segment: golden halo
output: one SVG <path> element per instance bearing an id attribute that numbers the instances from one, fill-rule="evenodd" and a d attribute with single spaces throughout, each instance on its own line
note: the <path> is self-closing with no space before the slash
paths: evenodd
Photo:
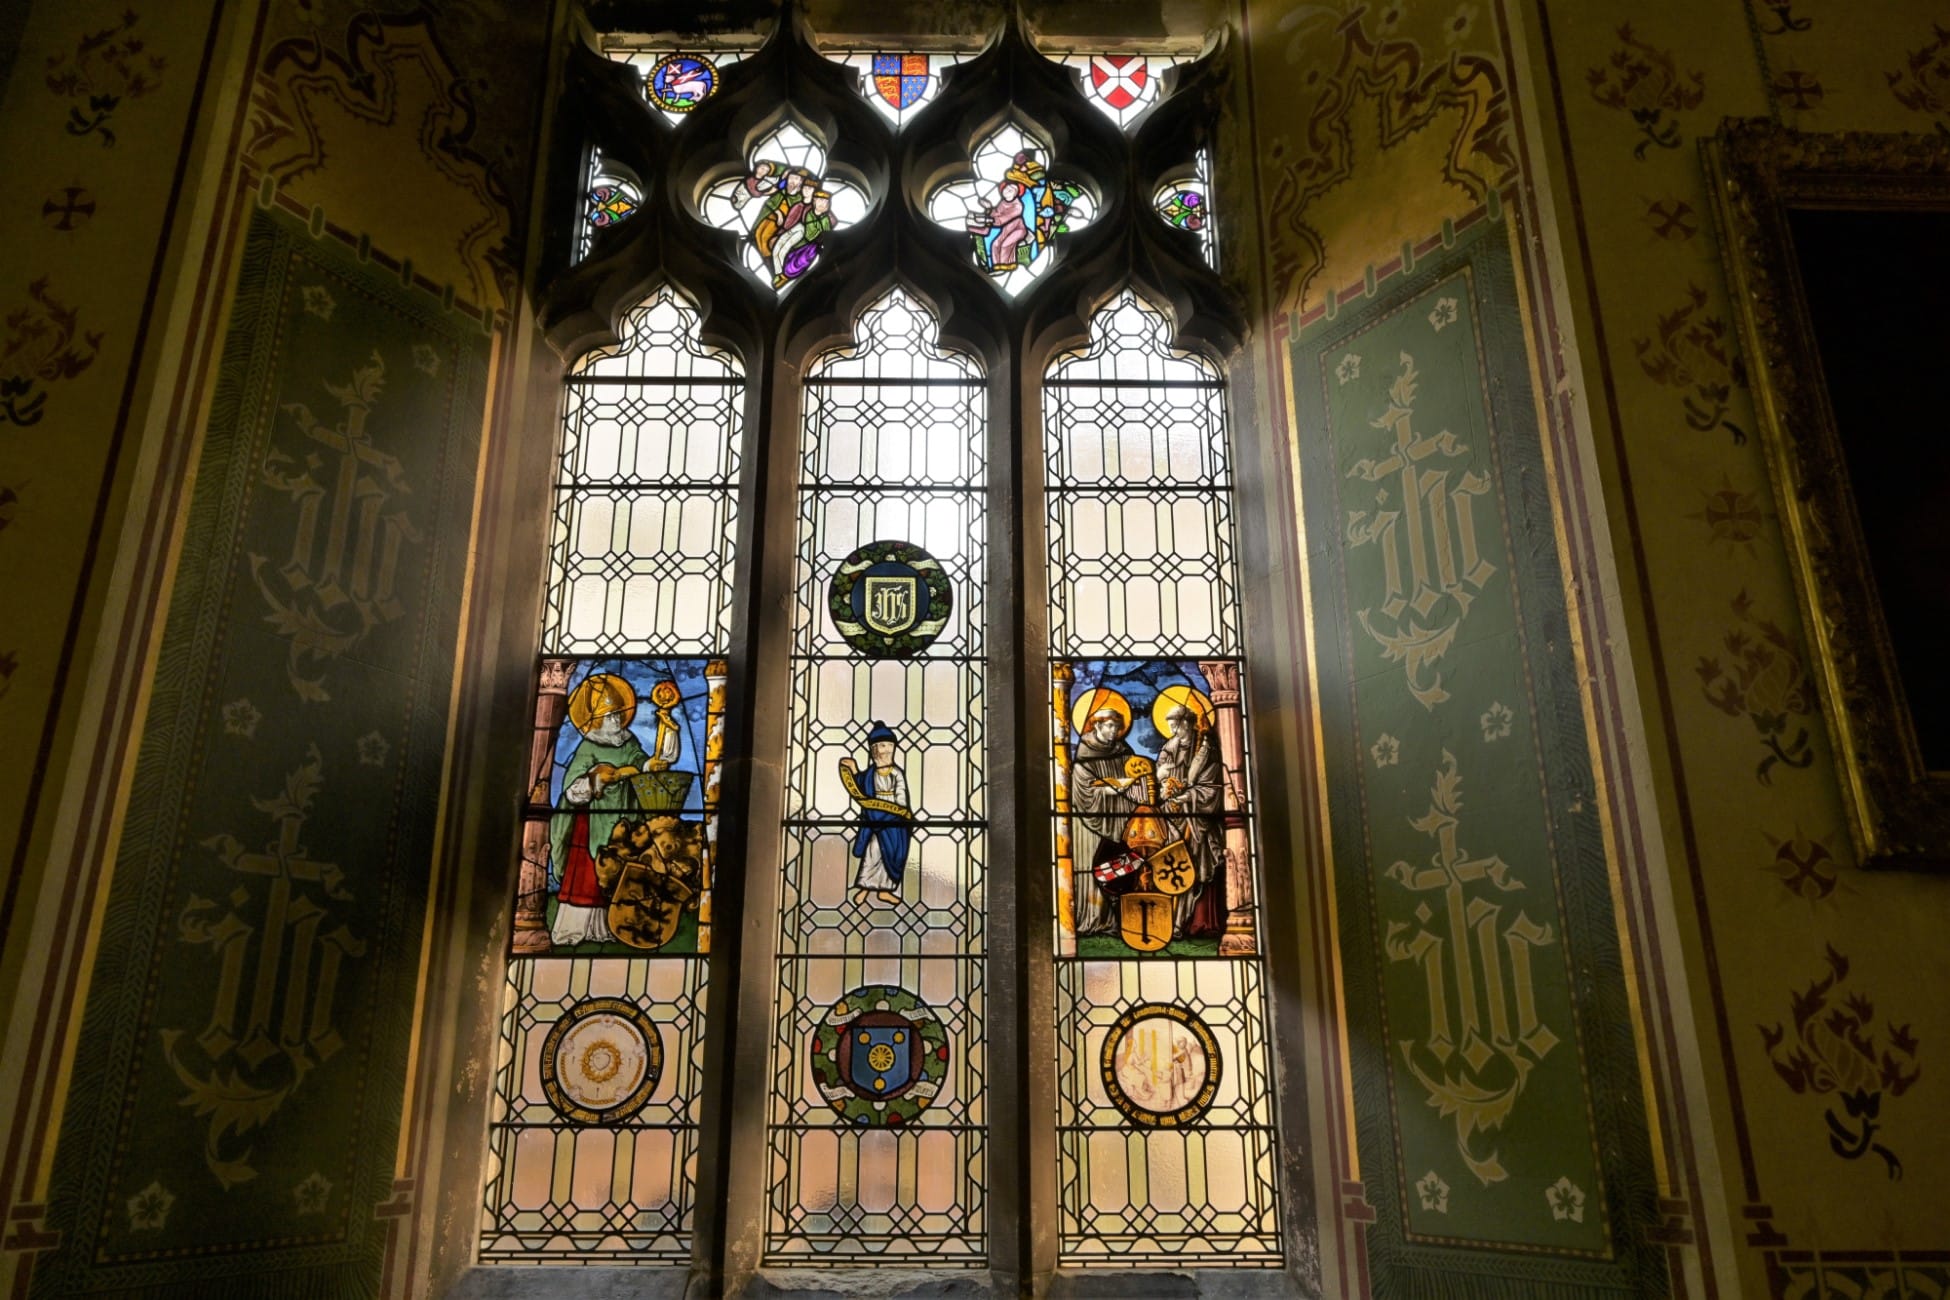
<path id="1" fill-rule="evenodd" d="M 1073 703 L 1071 719 L 1075 732 L 1080 735 L 1088 731 L 1088 722 L 1091 716 L 1107 709 L 1117 714 L 1121 721 L 1120 736 L 1129 732 L 1132 721 L 1132 713 L 1129 703 L 1121 693 L 1106 687 L 1099 687 L 1078 694 Z"/>
<path id="2" fill-rule="evenodd" d="M 1152 719 L 1160 734 L 1168 739 L 1173 733 L 1168 721 L 1169 715 L 1182 703 L 1196 714 L 1201 727 L 1210 727 L 1214 707 L 1208 695 L 1191 686 L 1182 683 L 1169 686 L 1160 692 L 1152 708 Z"/>
<path id="3" fill-rule="evenodd" d="M 584 736 L 604 716 L 620 713 L 626 726 L 633 721 L 638 699 L 629 682 L 618 675 L 606 673 L 594 673 L 582 681 L 569 696 L 567 711 L 571 722 Z"/>

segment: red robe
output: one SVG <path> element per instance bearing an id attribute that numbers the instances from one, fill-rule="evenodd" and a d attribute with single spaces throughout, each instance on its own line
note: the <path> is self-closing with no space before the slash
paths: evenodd
<path id="1" fill-rule="evenodd" d="M 594 860 L 589 845 L 589 815 L 585 812 L 574 814 L 568 837 L 558 897 L 561 902 L 580 907 L 604 907 L 608 901 L 599 884 Z"/>

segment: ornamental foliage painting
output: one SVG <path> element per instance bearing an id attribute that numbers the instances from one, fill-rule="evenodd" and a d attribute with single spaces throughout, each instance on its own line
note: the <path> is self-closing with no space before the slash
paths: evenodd
<path id="1" fill-rule="evenodd" d="M 650 297 L 572 338 L 618 337 L 570 365 L 556 484 L 480 1242 L 482 1260 L 684 1264 L 709 1248 L 716 1217 L 734 1202 L 752 1214 L 751 1267 L 1002 1267 L 1027 1213 L 1059 1221 L 1065 1264 L 1279 1267 L 1282 1246 L 1224 379 L 1214 363 L 1171 346 L 1175 326 L 1135 292 L 1121 291 L 1043 381 L 1045 482 L 1025 485 L 1014 456 L 1022 410 L 990 405 L 991 367 L 1021 364 L 1005 326 L 1062 278 L 1064 237 L 1108 215 L 1217 305 L 1210 159 L 1194 127 L 1130 189 L 1108 167 L 1168 104 L 1166 55 L 1037 54 L 1016 24 L 984 52 L 813 51 L 797 28 L 758 48 L 606 50 L 635 71 L 657 150 L 610 133 L 585 150 L 565 281 L 578 292 L 636 258 Z M 1049 990 L 1025 1006 L 1014 901 L 1025 876 L 1052 866 L 1059 886 Z M 945 164 L 903 181 L 907 147 L 946 121 L 957 89 L 993 99 Z M 1060 1148 L 1056 1205 L 989 1194 L 1019 1176 L 1021 1134 L 1040 1124 Z M 1021 1077 L 1025 1017 L 1055 1050 L 1060 1075 L 1029 1110 L 989 1081 Z M 995 590 L 1049 592 L 1053 639 L 1027 647 Z M 1047 500 L 1048 557 L 1017 554 L 1025 529 L 994 514 Z M 1065 97 L 1059 116 L 1032 116 L 1011 98 L 1030 77 Z M 1025 816 L 1057 840 L 1057 861 L 1015 851 Z M 742 991 L 706 1021 L 713 962 Z M 1099 164 L 1071 171 L 1057 146 L 1083 131 Z M 908 262 L 928 246 L 962 248 L 968 267 Z M 832 322 L 795 354 L 783 340 L 812 318 Z M 795 102 L 845 78 L 859 96 Z M 780 368 L 751 376 L 722 343 Z M 1159 196 L 1106 214 L 1104 194 Z M 755 93 L 774 78 L 798 90 L 774 103 Z M 758 393 L 773 418 L 748 435 Z M 616 72 L 591 58 L 607 96 Z M 868 246 L 900 219 L 916 228 Z"/>

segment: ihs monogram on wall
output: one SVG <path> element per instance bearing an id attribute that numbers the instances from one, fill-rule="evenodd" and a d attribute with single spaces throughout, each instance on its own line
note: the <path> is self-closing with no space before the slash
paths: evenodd
<path id="1" fill-rule="evenodd" d="M 262 473 L 265 484 L 289 495 L 294 506 L 292 545 L 286 562 L 273 570 L 268 556 L 250 554 L 250 570 L 271 612 L 266 619 L 289 644 L 286 676 L 301 699 L 317 702 L 331 699 L 322 676 L 306 676 L 301 664 L 339 658 L 358 646 L 374 628 L 397 619 L 406 611 L 395 590 L 402 552 L 424 539 L 397 500 L 410 491 L 398 459 L 377 447 L 367 425 L 384 387 L 386 365 L 376 350 L 367 364 L 355 370 L 346 384 L 323 383 L 345 414 L 340 422 L 326 425 L 302 402 L 283 406 L 304 436 L 324 450 L 306 450 L 300 459 L 274 446 L 268 451 Z"/>
<path id="2" fill-rule="evenodd" d="M 313 860 L 300 838 L 323 780 L 321 754 L 313 744 L 306 763 L 290 772 L 277 795 L 251 800 L 277 825 L 274 837 L 255 852 L 227 832 L 204 839 L 201 845 L 241 877 L 221 918 L 214 915 L 218 902 L 192 894 L 176 920 L 182 942 L 210 946 L 220 964 L 209 1021 L 192 1039 L 183 1028 L 160 1031 L 166 1060 L 189 1091 L 180 1103 L 209 1124 L 203 1155 L 207 1166 L 225 1188 L 256 1178 L 248 1148 L 234 1153 L 224 1143 L 265 1125 L 310 1073 L 345 1045 L 333 1024 L 333 1005 L 346 960 L 364 957 L 367 946 L 342 922 L 334 924 L 334 903 L 352 903 L 340 865 Z M 262 910 L 251 909 L 256 882 L 265 882 Z M 254 912 L 262 921 L 255 925 L 243 915 Z"/>
<path id="3" fill-rule="evenodd" d="M 1805 990 L 1791 995 L 1792 1034 L 1780 1024 L 1758 1027 L 1773 1068 L 1795 1094 L 1834 1095 L 1824 1114 L 1831 1151 L 1845 1159 L 1859 1159 L 1873 1152 L 1884 1161 L 1890 1180 L 1902 1178 L 1902 1163 L 1890 1148 L 1876 1139 L 1882 1125 L 1883 1100 L 1900 1096 L 1919 1080 L 1918 1043 L 1907 1023 L 1886 1022 L 1880 1034 L 1874 1025 L 1875 1005 L 1860 992 L 1840 993 L 1850 973 L 1850 961 L 1829 945 L 1825 954 L 1830 973 L 1812 981 Z"/>
<path id="4" fill-rule="evenodd" d="M 1473 601 L 1498 570 L 1479 553 L 1473 500 L 1490 492 L 1489 478 L 1467 467 L 1470 449 L 1446 429 L 1433 435 L 1416 433 L 1411 426 L 1418 376 L 1412 355 L 1400 355 L 1401 372 L 1389 389 L 1389 406 L 1371 424 L 1392 434 L 1394 446 L 1385 458 L 1361 460 L 1351 467 L 1347 477 L 1378 484 L 1375 511 L 1351 511 L 1346 528 L 1350 549 L 1378 542 L 1384 556 L 1386 592 L 1378 610 L 1392 627 L 1382 624 L 1374 609 L 1361 609 L 1356 615 L 1363 628 L 1382 647 L 1384 661 L 1403 663 L 1410 694 L 1428 709 L 1449 698 L 1438 673 L 1424 677 L 1452 644 Z"/>
<path id="5" fill-rule="evenodd" d="M 1495 1149 L 1478 1155 L 1471 1138 L 1501 1128 L 1521 1097 L 1530 1073 L 1560 1040 L 1540 1018 L 1532 967 L 1532 951 L 1557 942 L 1551 925 L 1534 923 L 1521 909 L 1507 924 L 1500 924 L 1504 908 L 1487 889 L 1506 895 L 1525 888 L 1498 856 L 1471 858 L 1459 842 L 1462 779 L 1454 756 L 1444 750 L 1428 813 L 1411 824 L 1436 840 L 1437 850 L 1426 867 L 1397 860 L 1384 874 L 1414 894 L 1439 894 L 1436 908 L 1421 900 L 1413 911 L 1418 925 L 1389 920 L 1384 941 L 1389 960 L 1418 963 L 1425 975 L 1428 1031 L 1420 1043 L 1404 1037 L 1398 1045 L 1405 1065 L 1427 1092 L 1430 1104 L 1455 1120 L 1458 1150 L 1466 1166 L 1485 1186 L 1509 1177 Z"/>

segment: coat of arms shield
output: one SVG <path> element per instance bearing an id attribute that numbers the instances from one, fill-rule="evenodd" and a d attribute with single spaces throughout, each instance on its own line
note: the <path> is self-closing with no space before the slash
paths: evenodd
<path id="1" fill-rule="evenodd" d="M 920 579 L 916 574 L 870 575 L 866 577 L 865 621 L 871 629 L 887 635 L 896 635 L 908 631 L 917 620 Z"/>

